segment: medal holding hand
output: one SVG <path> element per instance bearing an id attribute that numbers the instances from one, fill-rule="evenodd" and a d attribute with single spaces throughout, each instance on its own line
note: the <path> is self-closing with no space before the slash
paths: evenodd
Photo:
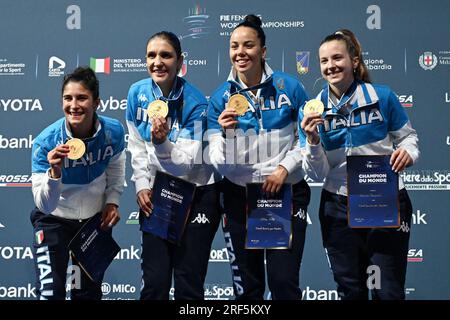
<path id="1" fill-rule="evenodd" d="M 47 158 L 48 162 L 50 165 L 50 174 L 51 178 L 55 179 L 59 179 L 61 176 L 61 172 L 63 161 L 64 158 L 67 157 L 70 150 L 69 146 L 65 144 L 57 146 L 47 154 Z"/>
<path id="2" fill-rule="evenodd" d="M 169 132 L 169 128 L 167 122 L 165 118 L 161 116 L 156 116 L 152 118 L 151 119 L 152 126 L 151 131 L 151 140 L 153 144 L 160 144 L 164 143 L 167 138 L 168 132 Z"/>
<path id="3" fill-rule="evenodd" d="M 312 145 L 317 145 L 320 141 L 320 137 L 317 128 L 319 124 L 323 124 L 322 114 L 324 110 L 324 104 L 319 100 L 313 99 L 308 101 L 305 105 L 303 109 L 304 117 L 301 123 L 301 128 L 305 133 L 307 137 L 308 143 Z"/>
<path id="4" fill-rule="evenodd" d="M 168 113 L 168 105 L 166 102 L 159 100 L 154 100 L 149 106 L 147 112 L 152 124 L 151 131 L 151 141 L 155 144 L 162 144 L 166 139 L 169 131 L 169 127 L 165 118 Z"/>

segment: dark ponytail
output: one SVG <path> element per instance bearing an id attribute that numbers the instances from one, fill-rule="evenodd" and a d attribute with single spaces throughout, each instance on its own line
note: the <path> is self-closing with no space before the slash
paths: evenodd
<path id="1" fill-rule="evenodd" d="M 256 31 L 257 35 L 257 36 L 260 41 L 261 48 L 264 48 L 265 46 L 266 41 L 266 37 L 264 32 L 262 28 L 262 23 L 261 19 L 257 16 L 253 14 L 248 14 L 244 19 L 244 21 L 239 24 L 235 27 L 233 31 L 240 27 L 247 27 L 251 28 Z M 261 61 L 261 66 L 264 71 L 265 68 L 265 62 L 264 57 Z"/>
<path id="2" fill-rule="evenodd" d="M 240 27 L 242 26 L 249 27 L 253 29 L 257 32 L 257 35 L 260 40 L 261 44 L 261 47 L 265 47 L 266 37 L 264 32 L 262 28 L 262 23 L 261 19 L 257 16 L 253 14 L 248 14 L 244 19 L 244 21 L 237 25 L 234 29 L 235 30 Z"/>
<path id="3" fill-rule="evenodd" d="M 75 82 L 82 83 L 84 87 L 88 89 L 92 94 L 94 102 L 99 98 L 99 82 L 94 71 L 88 67 L 77 67 L 73 72 L 65 75 L 63 79 L 61 92 L 63 96 L 66 85 L 70 82 Z"/>
<path id="4" fill-rule="evenodd" d="M 325 43 L 333 40 L 344 41 L 350 56 L 352 59 L 358 56 L 359 63 L 356 69 L 354 69 L 354 75 L 355 79 L 363 81 L 363 82 L 370 83 L 371 81 L 368 69 L 364 62 L 362 55 L 362 48 L 359 41 L 353 33 L 353 32 L 347 29 L 339 29 L 334 33 L 324 38 L 320 44 L 320 46 Z"/>

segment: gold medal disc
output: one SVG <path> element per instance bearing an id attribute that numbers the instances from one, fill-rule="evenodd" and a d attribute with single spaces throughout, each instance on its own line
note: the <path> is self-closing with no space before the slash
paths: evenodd
<path id="1" fill-rule="evenodd" d="M 315 112 L 322 114 L 324 111 L 324 105 L 321 100 L 315 99 L 311 99 L 313 100 L 310 100 L 305 104 L 303 112 L 305 113 L 303 114 L 307 114 Z"/>
<path id="2" fill-rule="evenodd" d="M 66 143 L 70 148 L 68 155 L 69 160 L 76 160 L 80 158 L 84 155 L 86 149 L 83 141 L 79 139 L 75 138 L 68 140 Z"/>
<path id="3" fill-rule="evenodd" d="M 167 116 L 168 112 L 168 105 L 165 101 L 159 100 L 155 100 L 149 104 L 147 111 L 148 115 L 150 118 L 157 117 L 161 117 L 165 118 Z"/>
<path id="4" fill-rule="evenodd" d="M 234 94 L 229 99 L 227 108 L 234 108 L 236 112 L 239 116 L 244 115 L 248 109 L 249 103 L 245 96 L 240 94 Z"/>

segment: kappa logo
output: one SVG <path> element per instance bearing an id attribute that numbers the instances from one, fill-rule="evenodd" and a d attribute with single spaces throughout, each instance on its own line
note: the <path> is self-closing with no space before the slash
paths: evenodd
<path id="1" fill-rule="evenodd" d="M 138 100 L 140 102 L 148 102 L 148 99 L 145 94 L 141 93 L 140 95 L 139 93 Z"/>
<path id="2" fill-rule="evenodd" d="M 400 226 L 397 230 L 398 231 L 406 233 L 409 233 L 410 229 L 410 228 L 407 222 L 402 221 L 401 225 Z"/>
<path id="3" fill-rule="evenodd" d="M 191 223 L 197 223 L 201 224 L 210 223 L 209 219 L 207 218 L 205 214 L 199 213 L 198 213 L 196 218 L 191 221 Z"/>
<path id="4" fill-rule="evenodd" d="M 294 215 L 294 217 L 297 217 L 302 220 L 306 220 L 308 224 L 312 224 L 312 222 L 310 218 L 308 213 L 304 210 L 300 208 Z"/>

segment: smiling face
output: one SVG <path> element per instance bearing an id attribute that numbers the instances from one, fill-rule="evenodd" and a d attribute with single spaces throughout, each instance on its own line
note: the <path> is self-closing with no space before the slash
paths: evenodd
<path id="1" fill-rule="evenodd" d="M 321 73 L 323 77 L 329 84 L 332 90 L 337 97 L 339 97 L 344 93 L 354 80 L 353 70 L 358 66 L 360 60 L 356 57 L 351 57 L 347 49 L 345 42 L 340 40 L 332 40 L 322 44 L 319 49 L 319 56 Z"/>
<path id="2" fill-rule="evenodd" d="M 174 48 L 167 40 L 162 37 L 156 37 L 149 41 L 147 45 L 147 50 L 146 59 L 148 71 L 153 80 L 162 90 L 165 95 L 169 93 L 175 78 L 182 65 L 183 61 L 182 56 L 178 57 Z"/>
<path id="3" fill-rule="evenodd" d="M 262 72 L 262 62 L 266 55 L 266 47 L 261 47 L 261 42 L 256 31 L 250 27 L 242 26 L 234 30 L 230 38 L 230 46 L 229 53 L 231 62 L 241 79 L 254 79 L 259 82 Z"/>
<path id="4" fill-rule="evenodd" d="M 99 99 L 94 100 L 92 92 L 88 89 L 80 82 L 69 81 L 64 87 L 62 101 L 63 99 L 63 110 L 65 115 L 66 121 L 69 125 L 74 136 L 74 137 L 83 138 L 88 137 L 92 132 L 94 124 L 95 111 L 99 103 Z"/>

